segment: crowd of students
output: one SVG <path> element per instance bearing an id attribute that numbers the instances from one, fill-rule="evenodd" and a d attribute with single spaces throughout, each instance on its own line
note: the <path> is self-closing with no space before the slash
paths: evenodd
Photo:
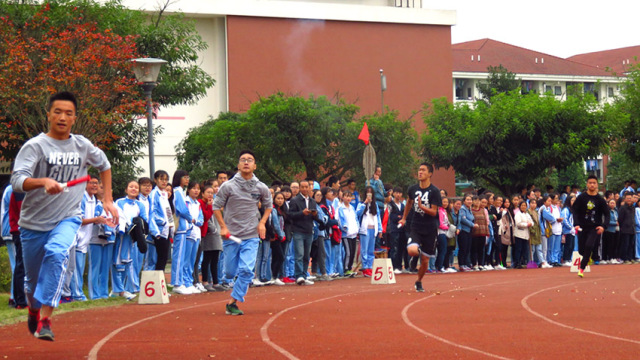
<path id="1" fill-rule="evenodd" d="M 125 190 L 126 196 L 115 201 L 119 212 L 118 226 L 114 226 L 101 207 L 101 182 L 94 176 L 87 184 L 81 206 L 83 221 L 70 254 L 61 302 L 88 300 L 84 291 L 83 276 L 88 265 L 88 299 L 99 299 L 118 295 L 132 300 L 140 290 L 140 275 L 143 270 L 165 270 L 170 258 L 171 287 L 174 293 L 188 295 L 212 291 L 228 291 L 233 287 L 235 274 L 224 268 L 223 241 L 233 241 L 220 237 L 220 228 L 213 211 L 213 203 L 219 188 L 234 173 L 218 172 L 215 178 L 200 182 L 192 180 L 186 171 L 176 170 L 170 184 L 168 172 L 160 170 L 153 177 L 129 181 Z M 360 195 L 353 180 L 348 180 L 343 188 L 336 177 L 329 178 L 324 187 L 312 179 L 288 183 L 274 182 L 270 188 L 273 208 L 266 226 L 266 236 L 258 248 L 253 286 L 296 284 L 313 285 L 315 281 L 329 281 L 361 275 L 370 278 L 375 253 L 386 253 L 391 258 L 395 274 L 417 273 L 419 256 L 410 257 L 406 247 L 410 240 L 412 215 L 408 216 L 406 223 L 401 223 L 406 205 L 403 188 L 382 184 L 380 167 Z M 571 266 L 573 251 L 578 251 L 572 206 L 579 192 L 576 186 L 559 194 L 552 192 L 543 194 L 535 188 L 509 198 L 486 192 L 450 198 L 441 190 L 442 205 L 438 207 L 439 224 L 435 256 L 429 259 L 428 273 L 447 273 L 540 267 Z M 640 201 L 632 182 L 619 193 L 605 192 L 611 219 L 601 239 L 596 245 L 593 258 L 595 264 L 628 264 L 640 261 Z M 20 196 L 12 192 L 10 185 L 3 194 L 3 236 L 11 250 L 11 235 L 19 236 L 17 221 L 20 214 Z M 12 303 L 22 309 L 26 303 L 18 281 L 12 289 Z M 10 251 L 14 276 L 22 276 Z M 256 216 L 263 214 L 265 209 L 259 208 Z"/>

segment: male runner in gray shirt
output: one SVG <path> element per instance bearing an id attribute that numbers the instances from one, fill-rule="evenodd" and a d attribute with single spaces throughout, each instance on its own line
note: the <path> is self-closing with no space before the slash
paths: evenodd
<path id="1" fill-rule="evenodd" d="M 213 204 L 214 214 L 220 226 L 220 234 L 223 239 L 224 267 L 227 278 L 232 278 L 237 275 L 229 303 L 226 306 L 226 314 L 233 315 L 243 315 L 242 311 L 237 307 L 236 301 L 244 302 L 244 297 L 253 278 L 258 246 L 261 239 L 266 238 L 266 224 L 272 209 L 272 200 L 268 187 L 253 174 L 256 168 L 256 162 L 254 154 L 250 151 L 245 150 L 240 153 L 238 168 L 239 172 L 231 179 L 222 184 Z M 262 202 L 265 211 L 261 218 L 259 215 L 258 202 Z M 241 240 L 239 244 L 227 238 L 231 235 Z M 224 219 L 222 214 L 224 208 Z"/>
<path id="2" fill-rule="evenodd" d="M 68 92 L 61 92 L 50 96 L 47 112 L 49 130 L 46 134 L 42 133 L 26 142 L 17 155 L 11 181 L 14 191 L 26 193 L 23 203 L 19 222 L 21 234 L 25 272 L 25 291 L 29 305 L 28 326 L 30 332 L 40 339 L 54 341 L 54 336 L 49 323 L 54 308 L 59 304 L 65 271 L 69 260 L 69 250 L 74 243 L 76 234 L 81 223 L 81 211 L 80 206 L 85 186 L 78 186 L 65 189 L 61 184 L 86 175 L 89 164 L 99 170 L 105 193 L 103 202 L 105 213 L 113 215 L 113 222 L 117 223 L 118 215 L 112 197 L 110 164 L 102 151 L 82 136 L 71 134 L 71 128 L 76 121 L 77 103 L 75 96 Z"/>

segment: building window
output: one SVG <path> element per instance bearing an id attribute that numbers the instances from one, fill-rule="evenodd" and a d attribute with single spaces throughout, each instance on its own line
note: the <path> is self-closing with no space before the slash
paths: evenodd
<path id="1" fill-rule="evenodd" d="M 608 87 L 607 93 L 608 97 L 614 97 L 614 91 L 613 87 Z"/>
<path id="2" fill-rule="evenodd" d="M 470 101 L 472 98 L 472 88 L 467 88 L 467 97 Z"/>
<path id="3" fill-rule="evenodd" d="M 522 81 L 521 90 L 522 94 L 528 94 L 533 88 L 533 81 Z"/>
<path id="4" fill-rule="evenodd" d="M 553 86 L 549 85 L 546 85 L 545 83 L 544 88 L 544 93 L 553 93 Z"/>
<path id="5" fill-rule="evenodd" d="M 557 96 L 561 96 L 562 94 L 562 87 L 560 86 L 555 86 L 554 89 L 554 94 Z"/>

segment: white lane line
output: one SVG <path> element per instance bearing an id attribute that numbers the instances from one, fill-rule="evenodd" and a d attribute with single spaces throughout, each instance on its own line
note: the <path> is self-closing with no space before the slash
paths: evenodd
<path id="1" fill-rule="evenodd" d="M 630 296 L 633 301 L 640 304 L 640 300 L 637 296 L 636 294 L 639 290 L 640 292 L 640 288 L 638 288 L 631 292 Z"/>
<path id="2" fill-rule="evenodd" d="M 228 299 L 227 299 L 195 305 L 190 306 L 171 310 L 158 314 L 147 317 L 123 326 L 119 328 L 114 330 L 106 336 L 97 342 L 91 349 L 88 355 L 88 360 L 98 360 L 98 353 L 103 346 L 111 339 L 121 332 L 126 329 L 140 324 L 141 323 L 161 317 L 175 312 L 192 309 L 198 307 L 207 306 L 220 303 L 226 303 Z M 276 294 L 285 293 L 285 291 L 279 291 L 281 292 L 269 293 L 272 294 Z M 260 296 L 266 294 L 256 294 L 251 297 Z"/>
<path id="3" fill-rule="evenodd" d="M 378 289 L 371 289 L 354 292 L 340 294 L 311 301 L 286 308 L 274 315 L 265 322 L 261 328 L 260 332 L 262 339 L 266 344 L 274 349 L 290 360 L 299 360 L 299 358 L 292 354 L 288 351 L 282 347 L 273 342 L 270 338 L 268 334 L 268 329 L 271 324 L 278 318 L 282 315 L 289 311 L 302 307 L 316 303 L 328 300 L 339 297 L 346 296 L 379 290 L 383 290 L 380 288 Z M 386 291 L 389 288 L 385 288 Z"/>
<path id="4" fill-rule="evenodd" d="M 404 307 L 401 313 L 403 321 L 410 327 L 427 337 L 429 337 L 449 345 L 459 348 L 474 352 L 493 358 L 505 360 L 512 360 L 509 358 L 505 357 L 458 343 L 451 341 L 426 331 L 412 323 L 407 314 L 410 308 L 417 303 L 434 297 L 435 295 L 433 294 L 423 298 L 412 302 Z M 513 283 L 518 281 L 511 281 L 507 282 L 480 285 L 462 288 L 458 288 L 442 292 L 442 294 L 463 290 L 467 290 L 482 287 Z"/>
<path id="5" fill-rule="evenodd" d="M 640 341 L 609 335 L 602 333 L 594 331 L 584 329 L 564 324 L 549 318 L 533 310 L 527 303 L 530 298 L 543 292 L 566 286 L 572 285 L 583 282 L 584 280 L 580 281 L 551 287 L 539 290 L 526 296 L 521 300 L 521 304 L 523 308 L 535 316 L 545 321 L 550 323 L 567 329 L 585 333 L 610 339 L 633 343 L 636 344 L 640 344 Z M 602 280 L 606 280 L 606 278 Z M 634 291 L 632 294 L 636 292 Z"/>

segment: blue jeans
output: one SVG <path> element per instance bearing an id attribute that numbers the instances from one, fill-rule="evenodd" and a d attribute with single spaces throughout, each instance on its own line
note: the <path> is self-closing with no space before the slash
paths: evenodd
<path id="1" fill-rule="evenodd" d="M 260 240 L 259 238 L 245 239 L 239 244 L 232 240 L 223 240 L 223 250 L 225 254 L 224 261 L 224 265 L 225 275 L 227 279 L 231 279 L 237 275 L 231 295 L 236 301 L 244 302 L 244 297 L 247 293 L 250 284 L 254 276 L 254 270 L 256 262 L 257 252 Z"/>
<path id="2" fill-rule="evenodd" d="M 256 276 L 259 280 L 263 280 L 267 281 L 272 278 L 271 273 L 270 261 L 271 255 L 271 246 L 270 241 L 266 240 L 261 241 L 257 251 L 256 269 L 255 270 Z"/>
<path id="3" fill-rule="evenodd" d="M 64 220 L 57 224 L 55 228 L 49 231 L 35 231 L 21 228 L 21 235 L 25 274 L 25 291 L 30 307 L 38 309 L 43 305 L 58 307 L 61 295 L 61 290 L 64 280 L 64 276 L 69 259 L 69 250 L 74 243 L 76 234 L 81 224 L 81 217 L 73 217 Z"/>
<path id="4" fill-rule="evenodd" d="M 435 266 L 436 270 L 440 270 L 444 268 L 444 261 L 447 250 L 447 246 L 448 240 L 445 234 L 439 234 L 437 238 L 437 256 L 435 262 Z"/>
<path id="5" fill-rule="evenodd" d="M 295 269 L 294 278 L 297 279 L 301 277 L 307 279 L 307 270 L 309 263 L 311 246 L 313 242 L 313 233 L 309 234 L 297 233 L 293 232 L 293 242 L 295 257 Z"/>

